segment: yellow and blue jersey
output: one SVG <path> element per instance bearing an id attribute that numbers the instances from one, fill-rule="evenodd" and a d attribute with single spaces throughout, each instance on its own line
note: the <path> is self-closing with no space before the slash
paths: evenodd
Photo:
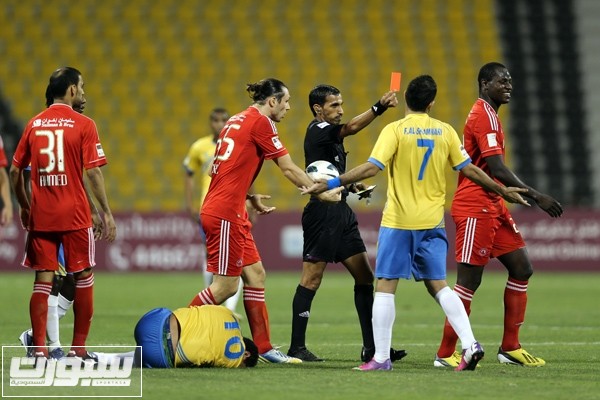
<path id="1" fill-rule="evenodd" d="M 190 367 L 194 366 L 234 368 L 239 367 L 243 360 L 245 348 L 239 322 L 230 310 L 222 306 L 205 305 L 201 307 L 180 308 L 173 312 L 179 321 L 180 331 L 179 341 L 175 357 L 175 367 Z"/>
<path id="2" fill-rule="evenodd" d="M 471 162 L 456 132 L 450 125 L 433 118 L 425 113 L 416 113 L 389 124 L 382 131 L 368 160 L 382 169 L 388 168 L 388 180 L 387 201 L 384 208 L 381 226 L 395 229 L 418 230 L 444 227 L 444 210 L 446 186 L 445 167 L 448 163 L 457 171 Z"/>
<path id="3" fill-rule="evenodd" d="M 188 174 L 200 173 L 201 184 L 200 201 L 201 205 L 211 182 L 211 178 L 208 173 L 208 169 L 213 159 L 216 145 L 212 135 L 200 138 L 191 145 L 183 162 L 183 165 Z"/>

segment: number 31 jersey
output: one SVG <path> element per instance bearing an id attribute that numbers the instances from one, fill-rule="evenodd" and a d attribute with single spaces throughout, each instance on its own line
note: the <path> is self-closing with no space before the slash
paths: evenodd
<path id="1" fill-rule="evenodd" d="M 445 169 L 448 164 L 456 170 L 460 170 L 471 161 L 464 149 L 456 132 L 450 125 L 433 118 L 424 113 L 411 114 L 400 120 L 387 125 L 382 131 L 368 160 L 381 168 L 388 167 L 388 181 L 387 200 L 383 213 L 381 226 L 390 228 L 412 230 L 418 230 L 444 227 L 444 209 L 446 189 Z"/>
<path id="2" fill-rule="evenodd" d="M 30 120 L 26 127 L 14 154 L 13 165 L 23 169 L 31 164 L 31 182 L 32 196 L 29 229 L 33 231 L 69 231 L 91 227 L 91 215 L 83 184 L 83 170 L 101 166 L 107 163 L 99 138 L 96 126 L 93 120 L 73 110 L 68 104 L 54 104 Z"/>

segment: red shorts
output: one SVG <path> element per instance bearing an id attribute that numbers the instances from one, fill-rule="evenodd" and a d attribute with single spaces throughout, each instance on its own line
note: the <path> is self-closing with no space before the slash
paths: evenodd
<path id="1" fill-rule="evenodd" d="M 457 262 L 473 265 L 482 266 L 486 265 L 490 259 L 503 255 L 521 248 L 525 247 L 525 243 L 510 213 L 507 211 L 504 215 L 494 218 L 457 217 L 453 216 L 456 227 L 456 250 L 455 257 Z"/>
<path id="2" fill-rule="evenodd" d="M 67 272 L 76 273 L 95 266 L 95 242 L 92 227 L 73 231 L 59 232 L 50 232 L 32 231 L 27 233 L 26 252 L 22 265 L 37 270 L 43 270 L 56 271 L 59 269 L 58 258 L 58 250 L 61 242 L 63 246 L 65 259 L 65 268 Z"/>
<path id="3" fill-rule="evenodd" d="M 203 214 L 201 217 L 202 227 L 206 235 L 207 261 L 207 271 L 215 274 L 227 276 L 241 276 L 243 266 L 250 265 L 260 261 L 260 256 L 251 232 L 251 223 L 247 220 L 242 224 L 236 224 L 226 220 L 208 215 Z"/>

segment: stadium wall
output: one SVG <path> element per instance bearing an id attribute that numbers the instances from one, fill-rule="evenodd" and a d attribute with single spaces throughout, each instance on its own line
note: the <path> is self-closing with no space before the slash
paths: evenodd
<path id="1" fill-rule="evenodd" d="M 97 242 L 96 251 L 97 269 L 114 272 L 166 272 L 200 270 L 200 260 L 204 255 L 197 226 L 183 213 L 117 213 L 115 217 L 119 232 L 117 240 L 110 245 L 104 241 Z M 537 271 L 600 271 L 600 212 L 576 209 L 569 209 L 561 219 L 550 219 L 540 210 L 514 211 L 513 215 L 527 242 L 529 253 Z M 271 215 L 261 216 L 253 231 L 267 271 L 301 270 L 302 243 L 301 212 L 280 212 Z M 20 265 L 24 253 L 25 234 L 15 217 L 14 223 L 0 233 L 0 271 L 26 271 Z M 363 212 L 358 214 L 361 231 L 373 265 L 381 212 Z M 450 245 L 448 260 L 449 269 L 454 269 L 454 226 L 450 217 L 446 215 L 448 237 Z M 342 269 L 342 265 L 331 265 L 330 270 Z"/>

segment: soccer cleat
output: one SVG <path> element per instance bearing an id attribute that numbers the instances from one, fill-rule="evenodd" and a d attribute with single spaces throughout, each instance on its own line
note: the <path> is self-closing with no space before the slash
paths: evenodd
<path id="1" fill-rule="evenodd" d="M 288 356 L 276 349 L 271 349 L 269 351 L 259 355 L 259 360 L 264 363 L 284 363 L 297 364 L 302 363 L 302 360 L 298 358 Z"/>
<path id="2" fill-rule="evenodd" d="M 366 371 L 376 371 L 374 370 L 390 371 L 393 369 L 390 358 L 388 359 L 382 363 L 377 362 L 373 357 L 371 360 L 357 367 L 354 367 L 353 370 Z"/>
<path id="3" fill-rule="evenodd" d="M 472 370 L 476 368 L 478 363 L 484 356 L 484 351 L 482 346 L 476 341 L 467 349 L 463 350 L 461 360 L 459 364 L 455 369 L 455 371 Z"/>
<path id="4" fill-rule="evenodd" d="M 33 330 L 29 329 L 25 331 L 20 335 L 19 339 L 21 343 L 26 349 L 26 356 L 29 357 L 34 357 L 33 339 L 32 335 L 32 331 Z"/>
<path id="5" fill-rule="evenodd" d="M 77 358 L 81 360 L 83 365 L 84 364 L 90 363 L 97 364 L 98 362 L 98 357 L 95 353 L 86 351 L 87 350 L 81 349 L 80 350 L 80 351 L 71 350 L 67 353 L 66 357 L 73 357 Z"/>
<path id="6" fill-rule="evenodd" d="M 297 358 L 305 362 L 321 362 L 325 359 L 320 358 L 314 354 L 305 347 L 294 348 L 294 349 L 290 348 L 287 353 L 287 356 Z"/>
<path id="7" fill-rule="evenodd" d="M 434 364 L 433 362 L 434 367 L 450 367 L 454 368 L 458 366 L 460 363 L 461 359 L 461 355 L 459 352 L 455 351 L 451 356 L 443 358 L 438 356 L 437 354 L 435 355 Z"/>
<path id="8" fill-rule="evenodd" d="M 502 348 L 499 348 L 497 357 L 499 362 L 503 364 L 522 365 L 520 366 L 537 367 L 543 366 L 547 363 L 542 359 L 534 356 L 530 354 L 522 348 L 510 351 L 503 351 Z"/>
<path id="9" fill-rule="evenodd" d="M 364 364 L 371 360 L 374 356 L 375 352 L 375 348 L 367 348 L 363 346 L 361 353 L 361 360 Z M 404 350 L 395 350 L 394 348 L 390 348 L 390 358 L 391 362 L 399 361 L 407 355 L 407 352 Z"/>
<path id="10" fill-rule="evenodd" d="M 49 358 L 52 359 L 58 360 L 65 357 L 65 354 L 62 348 L 58 347 L 51 351 L 49 351 Z"/>

